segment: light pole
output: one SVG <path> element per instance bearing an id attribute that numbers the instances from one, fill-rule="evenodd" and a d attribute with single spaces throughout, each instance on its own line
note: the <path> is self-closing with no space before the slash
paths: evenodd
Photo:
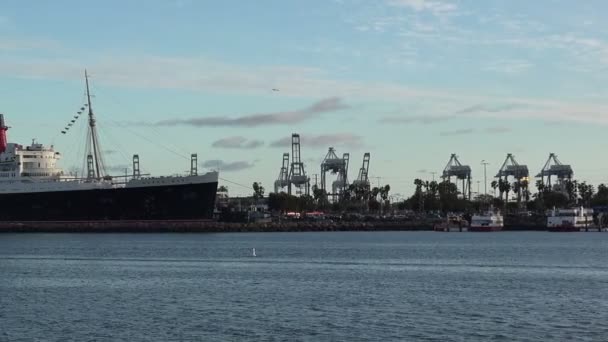
<path id="1" fill-rule="evenodd" d="M 489 165 L 489 163 L 484 160 L 483 159 L 481 163 L 484 167 L 484 194 L 487 198 L 487 165 Z"/>
<path id="2" fill-rule="evenodd" d="M 434 183 L 435 179 L 435 174 L 436 176 L 437 172 L 430 172 L 432 175 L 432 180 Z"/>

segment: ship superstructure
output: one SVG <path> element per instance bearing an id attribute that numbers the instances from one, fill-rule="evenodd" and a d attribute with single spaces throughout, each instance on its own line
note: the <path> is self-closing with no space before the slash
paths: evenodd
<path id="1" fill-rule="evenodd" d="M 477 214 L 472 216 L 469 230 L 473 232 L 486 232 L 499 231 L 503 229 L 504 225 L 504 220 L 502 215 L 498 212 L 491 209 L 483 213 Z"/>
<path id="2" fill-rule="evenodd" d="M 560 209 L 554 209 L 549 211 L 547 215 L 547 228 L 552 231 L 562 231 L 566 232 L 571 231 L 583 231 L 591 227 L 595 228 L 593 219 L 594 213 L 593 209 L 578 207 L 580 208 Z"/>

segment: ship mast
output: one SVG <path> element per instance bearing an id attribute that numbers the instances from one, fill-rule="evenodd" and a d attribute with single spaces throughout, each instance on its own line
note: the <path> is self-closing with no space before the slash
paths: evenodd
<path id="1" fill-rule="evenodd" d="M 96 120 L 93 111 L 91 101 L 91 97 L 90 93 L 89 84 L 88 74 L 85 68 L 85 77 L 86 87 L 87 103 L 89 119 L 89 131 L 88 137 L 90 137 L 90 141 L 87 143 L 91 143 L 92 151 L 89 151 L 87 157 L 88 160 L 93 162 L 93 169 L 89 173 L 89 178 L 93 178 L 100 179 L 104 176 L 105 171 L 101 151 L 99 145 L 99 140 L 96 127 Z M 91 175 L 94 177 L 90 177 Z"/>

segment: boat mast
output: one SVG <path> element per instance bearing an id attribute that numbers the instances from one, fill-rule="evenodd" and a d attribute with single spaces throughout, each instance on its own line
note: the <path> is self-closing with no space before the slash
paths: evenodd
<path id="1" fill-rule="evenodd" d="M 97 132 L 96 129 L 96 120 L 93 111 L 91 102 L 91 98 L 89 86 L 88 74 L 85 68 L 85 77 L 86 87 L 87 103 L 89 119 L 89 127 L 92 146 L 93 151 L 92 158 L 94 163 L 95 173 L 95 178 L 99 179 L 103 177 L 102 173 L 103 171 L 103 163 L 100 151 Z"/>

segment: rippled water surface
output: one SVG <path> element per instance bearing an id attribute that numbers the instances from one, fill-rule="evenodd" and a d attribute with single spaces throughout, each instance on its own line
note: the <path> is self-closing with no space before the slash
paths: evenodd
<path id="1" fill-rule="evenodd" d="M 0 235 L 0 341 L 401 341 L 608 341 L 608 234 L 596 233 L 555 234 L 547 233 L 495 233 L 491 234 L 412 232 L 369 233 L 208 234 L 94 235 L 59 234 Z M 257 257 L 253 258 L 251 248 L 256 248 Z"/>

